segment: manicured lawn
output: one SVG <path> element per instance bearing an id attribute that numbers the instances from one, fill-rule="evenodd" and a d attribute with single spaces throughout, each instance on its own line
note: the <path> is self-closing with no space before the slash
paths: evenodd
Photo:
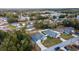
<path id="1" fill-rule="evenodd" d="M 42 41 L 42 44 L 47 47 L 50 47 L 54 45 L 58 44 L 62 42 L 60 39 L 57 39 L 49 37 L 44 41 Z"/>
<path id="2" fill-rule="evenodd" d="M 72 38 L 74 37 L 70 34 L 61 34 L 61 37 L 67 40 L 71 38 Z"/>
<path id="3" fill-rule="evenodd" d="M 10 25 L 9 24 L 8 28 L 15 29 L 16 29 L 16 26 Z"/>

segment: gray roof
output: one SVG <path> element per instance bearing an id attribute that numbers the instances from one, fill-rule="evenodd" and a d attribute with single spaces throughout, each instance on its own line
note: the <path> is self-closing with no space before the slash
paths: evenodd
<path id="1" fill-rule="evenodd" d="M 73 32 L 71 31 L 75 29 L 72 27 L 66 27 L 64 28 L 56 29 L 58 32 L 63 33 L 64 32 L 69 33 Z"/>
<path id="2" fill-rule="evenodd" d="M 76 18 L 79 20 L 79 14 Z"/>
<path id="3" fill-rule="evenodd" d="M 44 31 L 45 34 L 51 37 L 52 37 L 56 38 L 57 34 L 57 33 L 50 29 L 48 29 Z"/>
<path id="4" fill-rule="evenodd" d="M 0 17 L 0 20 L 8 20 L 8 18 L 6 17 Z"/>
<path id="5" fill-rule="evenodd" d="M 71 33 L 73 29 L 74 31 L 74 28 L 72 27 L 66 27 L 64 30 L 64 32 Z"/>
<path id="6" fill-rule="evenodd" d="M 34 42 L 38 41 L 39 40 L 43 40 L 45 37 L 45 35 L 41 33 L 37 32 L 38 33 L 33 34 L 31 37 Z"/>

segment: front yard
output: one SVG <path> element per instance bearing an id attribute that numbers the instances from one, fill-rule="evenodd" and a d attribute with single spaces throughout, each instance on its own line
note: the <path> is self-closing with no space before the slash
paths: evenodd
<path id="1" fill-rule="evenodd" d="M 46 37 L 48 38 L 44 41 L 42 41 L 42 44 L 46 47 L 50 47 L 54 45 L 58 44 L 62 42 L 60 39 L 50 38 L 52 37 Z"/>
<path id="2" fill-rule="evenodd" d="M 10 25 L 8 25 L 8 28 L 12 29 L 16 29 L 16 26 Z"/>
<path id="3" fill-rule="evenodd" d="M 74 37 L 70 34 L 63 34 L 65 33 L 61 34 L 61 36 L 62 38 L 67 40 L 71 38 L 72 38 Z"/>

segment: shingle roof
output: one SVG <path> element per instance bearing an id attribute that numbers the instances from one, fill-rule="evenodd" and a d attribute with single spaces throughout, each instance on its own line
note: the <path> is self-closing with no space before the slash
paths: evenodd
<path id="1" fill-rule="evenodd" d="M 35 42 L 39 40 L 43 40 L 45 37 L 46 36 L 41 33 L 37 32 L 38 33 L 33 34 L 31 37 L 34 42 Z"/>
<path id="2" fill-rule="evenodd" d="M 73 29 L 74 31 L 74 28 L 70 27 L 66 27 L 64 30 L 64 32 L 71 33 Z"/>
<path id="3" fill-rule="evenodd" d="M 0 20 L 7 20 L 7 18 L 5 17 L 1 17 Z"/>
<path id="4" fill-rule="evenodd" d="M 74 28 L 72 27 L 66 27 L 64 28 L 56 29 L 57 31 L 61 33 L 66 32 L 71 33 L 73 29 L 74 31 Z"/>
<path id="5" fill-rule="evenodd" d="M 50 29 L 48 29 L 44 31 L 45 34 L 51 37 L 52 37 L 56 38 L 57 34 L 58 33 L 56 33 L 52 30 Z"/>
<path id="6" fill-rule="evenodd" d="M 79 14 L 76 18 L 79 20 Z"/>

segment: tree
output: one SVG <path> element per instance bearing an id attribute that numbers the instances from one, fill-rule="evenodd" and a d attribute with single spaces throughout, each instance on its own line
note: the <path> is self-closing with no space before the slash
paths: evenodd
<path id="1" fill-rule="evenodd" d="M 60 15 L 59 18 L 65 18 L 66 15 Z"/>
<path id="2" fill-rule="evenodd" d="M 19 22 L 18 21 L 18 20 L 14 18 L 10 18 L 6 21 L 9 23 Z"/>
<path id="3" fill-rule="evenodd" d="M 42 20 L 50 18 L 47 16 L 43 16 L 39 15 L 41 16 L 37 16 L 37 20 Z"/>
<path id="4" fill-rule="evenodd" d="M 64 20 L 63 23 L 64 26 L 68 26 L 69 27 L 73 25 L 71 21 L 69 20 Z"/>
<path id="5" fill-rule="evenodd" d="M 79 20 L 78 22 L 75 18 L 74 20 L 65 20 L 63 21 L 63 25 L 69 27 L 74 27 L 75 29 L 79 29 Z"/>
<path id="6" fill-rule="evenodd" d="M 21 32 L 24 30 L 20 31 L 15 31 L 11 33 L 12 32 L 8 32 L 8 36 L 5 35 L 5 39 L 4 37 L 2 43 L 1 41 L 0 49 L 1 51 L 5 50 L 3 51 L 28 51 L 32 50 L 32 46 L 31 42 L 30 38 L 31 39 L 29 35 L 25 32 Z"/>
<path id="7" fill-rule="evenodd" d="M 53 15 L 53 19 L 56 19 L 58 17 L 54 16 Z"/>
<path id="8" fill-rule="evenodd" d="M 5 13 L 6 17 L 9 18 L 18 18 L 18 15 L 17 14 L 9 13 Z"/>
<path id="9" fill-rule="evenodd" d="M 54 27 L 50 26 L 50 24 L 48 20 L 46 24 L 44 21 L 45 20 L 40 20 L 42 21 L 36 21 L 34 25 L 36 27 L 34 28 L 41 29 L 45 29 L 52 28 Z M 51 23 L 51 25 L 52 25 L 52 24 Z"/>
<path id="10" fill-rule="evenodd" d="M 8 33 L 1 30 L 0 31 L 0 40 L 3 41 L 3 39 L 7 37 L 8 34 L 6 34 Z"/>

